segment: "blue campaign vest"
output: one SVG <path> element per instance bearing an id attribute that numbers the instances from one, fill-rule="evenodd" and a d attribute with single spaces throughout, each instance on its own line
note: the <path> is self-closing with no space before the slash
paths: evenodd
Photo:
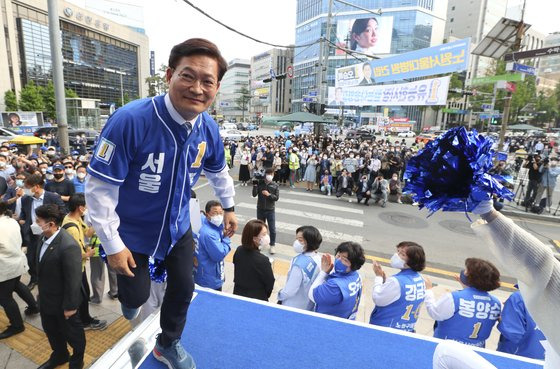
<path id="1" fill-rule="evenodd" d="M 305 277 L 304 286 L 306 286 L 312 282 L 313 282 L 315 278 L 319 271 L 317 264 L 313 258 L 304 254 L 300 254 L 295 257 L 293 261 L 292 266 L 298 266 L 302 271 Z"/>
<path id="2" fill-rule="evenodd" d="M 193 270 L 194 280 L 199 286 L 215 289 L 221 288 L 225 280 L 225 267 L 223 259 L 217 262 L 211 259 L 208 251 L 208 247 L 217 247 L 214 245 L 206 245 L 204 244 L 208 238 L 208 235 L 212 234 L 223 242 L 223 232 L 224 226 L 217 227 L 207 220 L 205 216 L 201 216 L 201 220 L 202 226 L 195 246 L 193 264 Z M 229 246 L 227 249 L 229 253 Z"/>
<path id="3" fill-rule="evenodd" d="M 339 304 L 327 306 L 323 304 L 316 304 L 316 312 L 335 316 L 352 320 L 355 320 L 362 292 L 362 281 L 358 271 L 353 271 L 347 274 L 335 273 L 329 275 L 324 283 L 334 283 L 341 291 L 343 299 Z"/>
<path id="4" fill-rule="evenodd" d="M 88 169 L 89 174 L 101 180 L 120 186 L 118 203 L 116 211 L 120 219 L 119 233 L 125 245 L 133 251 L 163 260 L 175 243 L 187 232 L 190 226 L 190 216 L 189 212 L 190 192 L 203 170 L 214 173 L 219 172 L 225 167 L 225 155 L 217 125 L 206 112 L 200 114 L 193 125 L 191 133 L 172 119 L 165 106 L 164 95 L 158 97 L 137 100 L 117 110 L 108 121 L 100 135 L 100 139 Z"/>
<path id="5" fill-rule="evenodd" d="M 525 304 L 519 291 L 515 291 L 508 299 L 505 303 L 498 326 L 498 330 L 502 333 L 499 341 L 497 350 L 499 351 L 518 355 L 536 359 L 544 360 L 545 355 L 544 348 L 540 341 L 544 341 L 546 338 L 533 319 L 527 310 Z M 505 335 L 509 336 L 510 331 L 514 334 L 521 334 L 521 328 L 524 332 L 519 341 L 514 342 L 506 338 Z M 521 323 L 524 327 L 518 327 Z"/>
<path id="6" fill-rule="evenodd" d="M 468 287 L 463 290 L 452 292 L 455 309 L 454 315 L 450 318 L 446 320 L 437 322 L 437 326 L 434 331 L 434 337 L 454 340 L 469 345 L 480 347 L 485 347 L 485 341 L 489 336 L 501 313 L 501 304 L 499 300 L 487 292 L 481 291 L 472 287 Z"/>
<path id="7" fill-rule="evenodd" d="M 417 322 L 419 309 L 424 300 L 425 294 L 425 285 L 424 280 L 419 273 L 410 269 L 405 269 L 393 276 L 398 281 L 401 290 L 400 297 L 398 300 L 386 306 L 376 306 L 372 312 L 370 318 L 370 324 L 372 324 L 399 329 L 407 331 L 414 331 L 415 323 Z"/>

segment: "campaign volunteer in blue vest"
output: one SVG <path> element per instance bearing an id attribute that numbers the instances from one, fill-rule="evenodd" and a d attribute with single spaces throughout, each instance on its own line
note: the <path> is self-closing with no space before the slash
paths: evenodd
<path id="1" fill-rule="evenodd" d="M 529 313 L 524 302 L 521 293 L 515 290 L 505 302 L 497 328 L 501 333 L 497 349 L 499 351 L 541 360 L 545 359 L 545 351 L 541 341 L 545 341 L 546 338 Z"/>
<path id="2" fill-rule="evenodd" d="M 224 259 L 231 250 L 231 241 L 229 237 L 225 236 L 223 223 L 224 213 L 221 203 L 215 200 L 207 201 L 205 208 L 205 216 L 201 217 L 202 223 L 198 238 L 198 242 L 195 248 L 194 257 L 194 275 L 195 283 L 201 286 L 221 291 L 225 278 Z"/>
<path id="3" fill-rule="evenodd" d="M 397 252 L 391 257 L 391 267 L 401 270 L 396 274 L 387 278 L 381 266 L 375 261 L 373 265 L 375 276 L 372 296 L 375 307 L 370 316 L 370 324 L 372 324 L 414 332 L 420 309 L 425 296 L 425 282 L 419 272 L 424 270 L 426 259 L 423 247 L 414 242 L 404 241 L 397 245 Z"/>
<path id="4" fill-rule="evenodd" d="M 301 226 L 296 231 L 296 239 L 293 244 L 294 250 L 297 254 L 292 261 L 285 286 L 278 294 L 278 299 L 282 305 L 289 306 L 312 311 L 314 308 L 314 303 L 308 298 L 309 290 L 319 273 L 321 261 L 320 256 L 317 251 L 322 243 L 322 237 L 318 229 L 312 226 Z"/>
<path id="5" fill-rule="evenodd" d="M 488 261 L 476 258 L 466 258 L 465 263 L 465 269 L 461 271 L 459 279 L 464 289 L 446 294 L 436 301 L 432 289 L 431 281 L 426 281 L 427 291 L 425 301 L 428 314 L 438 323 L 434 330 L 434 337 L 454 340 L 469 345 L 480 347 L 485 347 L 485 341 L 490 335 L 492 328 L 496 324 L 501 312 L 501 304 L 500 300 L 488 292 L 500 287 L 500 274 L 497 268 Z"/>
<path id="6" fill-rule="evenodd" d="M 86 197 L 93 226 L 108 256 L 109 265 L 118 273 L 119 298 L 123 314 L 128 320 L 136 317 L 140 307 L 149 297 L 150 285 L 148 262 L 149 256 L 165 261 L 167 272 L 167 286 L 161 309 L 161 333 L 158 337 L 154 350 L 155 357 L 173 368 L 195 368 L 194 361 L 179 342 L 186 320 L 186 315 L 194 288 L 192 271 L 193 261 L 193 240 L 189 210 L 191 190 L 203 171 L 225 209 L 224 224 L 227 236 L 232 236 L 238 225 L 233 211 L 235 190 L 232 179 L 229 175 L 218 127 L 206 111 L 215 98 L 222 78 L 228 66 L 215 44 L 203 39 L 190 39 L 173 47 L 170 54 L 166 76 L 170 91 L 165 95 L 136 100 L 117 110 L 109 119 L 103 130 L 88 169 L 89 175 L 86 180 Z"/>
<path id="7" fill-rule="evenodd" d="M 363 249 L 358 243 L 352 242 L 344 242 L 337 246 L 335 253 L 335 258 L 334 265 L 330 254 L 324 254 L 321 259 L 321 270 L 311 287 L 309 291 L 309 298 L 315 305 L 315 311 L 321 313 L 349 319 L 355 320 L 362 293 L 362 281 L 358 271 L 365 262 L 365 257 Z"/>

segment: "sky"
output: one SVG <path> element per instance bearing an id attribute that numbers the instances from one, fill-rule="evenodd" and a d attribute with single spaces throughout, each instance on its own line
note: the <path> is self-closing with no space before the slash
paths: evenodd
<path id="1" fill-rule="evenodd" d="M 174 45 L 192 37 L 203 37 L 216 43 L 227 61 L 237 58 L 249 59 L 253 56 L 272 48 L 247 39 L 232 32 L 202 15 L 181 0 L 119 0 L 126 3 L 143 4 L 144 10 L 144 27 L 150 39 L 150 49 L 155 51 L 157 68 L 162 64 L 167 64 L 168 53 Z M 224 23 L 255 38 L 281 45 L 287 45 L 295 43 L 296 0 L 189 0 L 194 4 Z M 544 34 L 559 31 L 558 16 L 560 12 L 560 0 L 527 0 L 525 21 Z M 508 6 L 515 6 L 523 0 L 509 0 Z M 69 0 L 81 6 L 87 0 Z"/>

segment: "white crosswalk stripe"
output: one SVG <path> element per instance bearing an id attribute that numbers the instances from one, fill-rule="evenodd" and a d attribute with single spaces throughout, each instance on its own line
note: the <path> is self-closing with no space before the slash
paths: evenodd
<path id="1" fill-rule="evenodd" d="M 319 208 L 338 211 L 363 215 L 364 214 L 363 210 L 346 207 L 327 204 L 314 202 L 283 198 L 282 195 L 277 203 L 285 203 L 292 204 L 300 206 L 307 206 L 313 208 Z"/>
<path id="2" fill-rule="evenodd" d="M 305 211 L 290 209 L 280 207 L 276 207 L 275 210 L 276 213 L 286 215 L 311 219 L 318 221 L 325 222 L 330 222 L 342 225 L 357 227 L 363 227 L 364 225 L 363 221 L 334 216 L 327 215 L 321 214 Z M 255 205 L 247 203 L 240 203 L 236 204 L 236 208 L 255 209 Z"/>
<path id="3" fill-rule="evenodd" d="M 324 239 L 335 242 L 347 241 L 351 241 L 361 243 L 363 242 L 363 237 L 361 236 L 347 234 L 340 232 L 336 232 L 324 229 L 318 228 L 319 231 Z M 294 234 L 297 228 L 304 224 L 298 224 L 288 223 L 276 221 L 275 223 L 277 232 L 283 231 L 284 232 Z M 247 217 L 243 215 L 236 214 L 240 223 L 245 223 L 254 217 Z"/>

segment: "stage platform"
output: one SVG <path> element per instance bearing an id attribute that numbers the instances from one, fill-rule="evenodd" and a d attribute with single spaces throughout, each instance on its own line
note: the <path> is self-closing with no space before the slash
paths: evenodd
<path id="1" fill-rule="evenodd" d="M 182 342 L 195 359 L 198 369 L 273 369 L 278 368 L 327 369 L 331 368 L 374 369 L 431 369 L 433 352 L 439 340 L 428 337 L 302 311 L 281 306 L 200 289 L 193 298 Z M 156 335 L 159 331 L 159 314 L 154 314 L 146 320 L 94 363 L 93 369 L 122 369 L 126 368 L 163 369 L 167 367 L 155 360 L 151 352 Z M 511 369 L 542 369 L 542 361 L 533 360 L 482 349 L 475 349 L 498 368 Z"/>

